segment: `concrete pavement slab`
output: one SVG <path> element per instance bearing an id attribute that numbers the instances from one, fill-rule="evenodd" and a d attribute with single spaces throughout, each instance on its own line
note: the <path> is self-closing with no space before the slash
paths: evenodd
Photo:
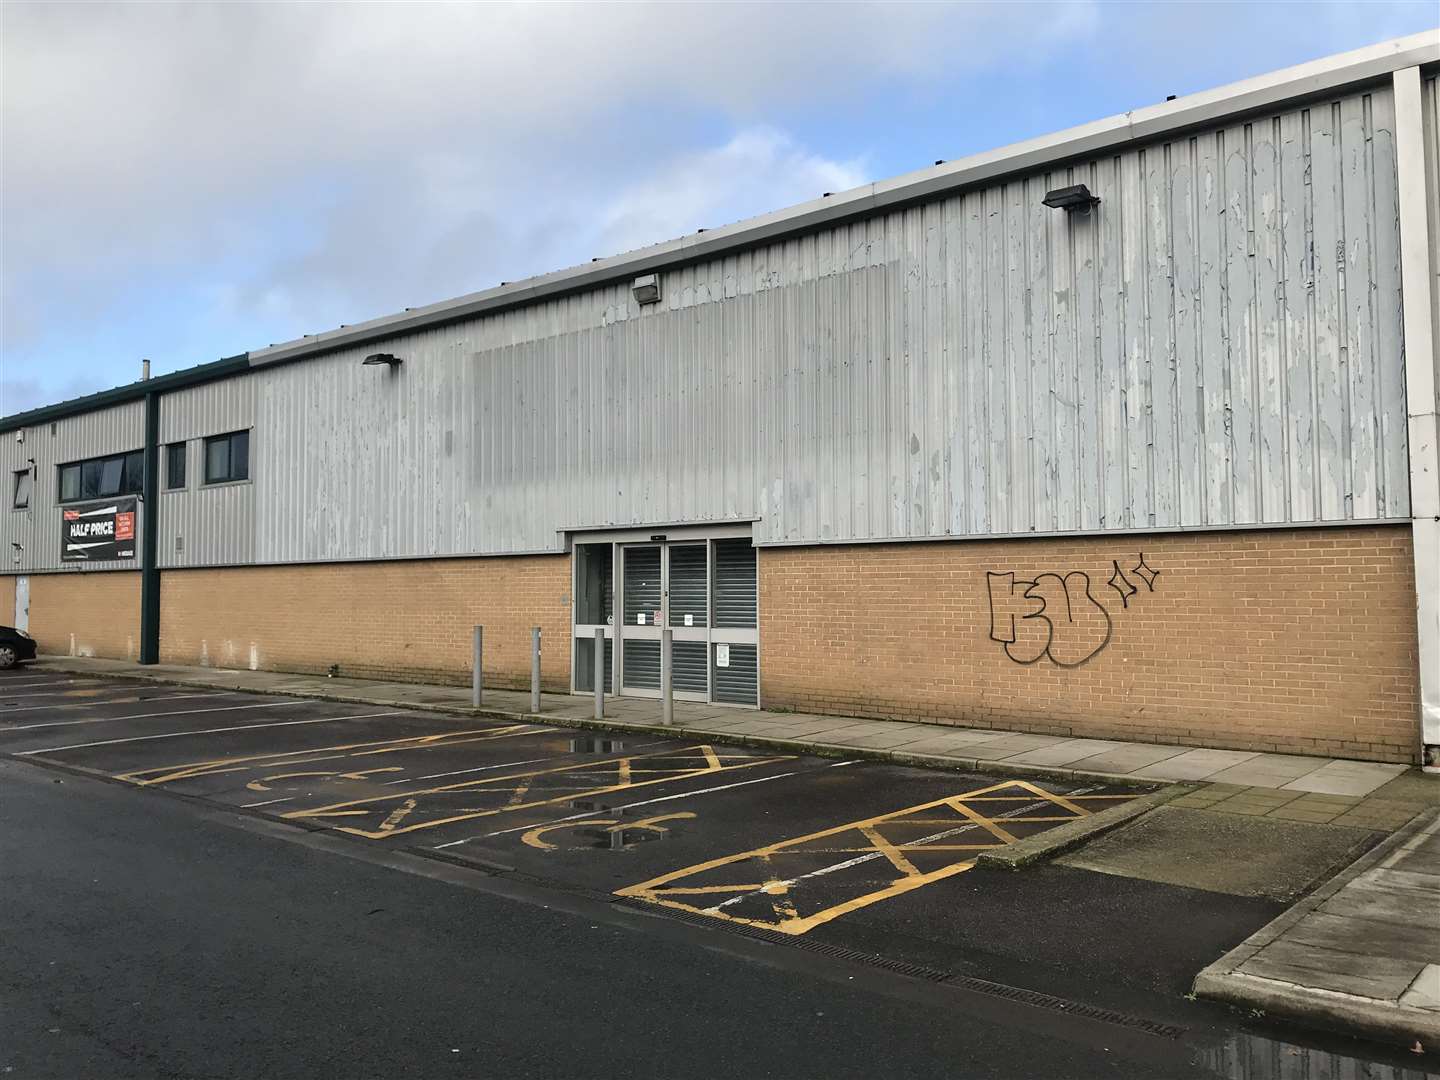
<path id="1" fill-rule="evenodd" d="M 1327 763 L 1327 759 L 1278 754 L 1262 753 L 1251 759 L 1216 773 L 1207 779 L 1221 782 L 1272 787 L 1279 787 L 1315 771 Z"/>
<path id="2" fill-rule="evenodd" d="M 1097 772 L 1120 774 L 1128 774 L 1152 764 L 1178 756 L 1186 751 L 1185 747 L 1132 743 L 1088 757 L 1076 760 L 1070 767 Z"/>
<path id="3" fill-rule="evenodd" d="M 1341 1031 L 1432 1045 L 1440 1038 L 1440 988 L 1431 972 L 1440 964 L 1440 876 L 1406 869 L 1408 858 L 1427 851 L 1414 843 L 1440 835 L 1440 810 L 1429 810 L 1342 870 L 1308 896 L 1196 976 L 1195 993 L 1255 1009 L 1263 1009 Z"/>
<path id="4" fill-rule="evenodd" d="M 1120 747 L 1127 744 L 1102 740 L 1071 738 L 1020 753 L 1007 759 L 1010 763 L 1058 767 Z"/>
<path id="5" fill-rule="evenodd" d="M 1257 757 L 1259 753 L 1213 749 L 1195 749 L 1186 751 L 1175 756 L 1134 770 L 1134 775 L 1149 778 L 1180 781 L 1206 779 L 1226 769 Z"/>
<path id="6" fill-rule="evenodd" d="M 1371 793 L 1405 770 L 1405 766 L 1376 763 L 1335 761 L 1326 763 L 1299 778 L 1284 785 L 1284 789 L 1323 793 L 1364 796 Z"/>
<path id="7" fill-rule="evenodd" d="M 1059 860 L 1079 868 L 1229 894 L 1290 901 L 1314 882 L 1349 861 L 1368 840 L 1344 829 L 1178 808 L 1167 805 Z"/>

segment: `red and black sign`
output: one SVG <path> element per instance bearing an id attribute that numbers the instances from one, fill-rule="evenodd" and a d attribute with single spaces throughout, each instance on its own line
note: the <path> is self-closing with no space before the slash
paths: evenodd
<path id="1" fill-rule="evenodd" d="M 132 496 L 81 506 L 62 509 L 62 561 L 98 561 L 134 558 L 135 554 L 137 500 Z"/>

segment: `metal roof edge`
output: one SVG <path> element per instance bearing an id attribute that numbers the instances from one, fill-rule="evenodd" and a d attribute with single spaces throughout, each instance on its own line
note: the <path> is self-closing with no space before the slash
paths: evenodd
<path id="1" fill-rule="evenodd" d="M 166 393 L 248 371 L 248 353 L 242 354 L 195 366 L 66 401 L 0 417 L 0 433 L 26 428 L 140 399 L 151 393 Z"/>
<path id="2" fill-rule="evenodd" d="M 585 264 L 251 351 L 248 362 L 255 367 L 290 361 L 426 327 L 495 312 L 693 262 L 906 203 L 931 198 L 1006 175 L 1211 123 L 1215 120 L 1375 80 L 1402 68 L 1440 63 L 1439 28 L 1334 55 L 1013 144 L 734 223 Z"/>

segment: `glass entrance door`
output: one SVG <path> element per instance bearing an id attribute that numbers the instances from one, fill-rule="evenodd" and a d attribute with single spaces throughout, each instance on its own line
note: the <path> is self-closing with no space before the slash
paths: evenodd
<path id="1" fill-rule="evenodd" d="M 758 652 L 756 552 L 747 536 L 722 538 L 577 543 L 575 549 L 575 659 L 572 685 L 577 692 L 594 691 L 595 632 L 604 634 L 605 690 L 632 696 L 659 697 L 661 681 L 661 633 L 667 626 L 672 632 L 672 687 L 678 700 L 758 705 Z"/>
<path id="2" fill-rule="evenodd" d="M 658 697 L 661 683 L 660 632 L 664 620 L 663 545 L 659 544 L 621 545 L 621 573 L 622 620 L 620 630 L 621 693 L 640 696 Z"/>
<path id="3" fill-rule="evenodd" d="M 677 699 L 708 701 L 709 695 L 708 635 L 709 611 L 708 545 L 703 541 L 621 545 L 621 593 L 620 660 L 622 693 L 638 696 L 659 696 L 661 684 L 661 633 L 667 627 L 672 630 L 672 686 Z"/>

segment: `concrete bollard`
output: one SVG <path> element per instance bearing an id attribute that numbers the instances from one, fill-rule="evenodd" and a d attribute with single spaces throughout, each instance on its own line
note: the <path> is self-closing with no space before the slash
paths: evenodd
<path id="1" fill-rule="evenodd" d="M 662 630 L 661 641 L 661 676 L 662 722 L 665 726 L 673 726 L 673 631 L 667 627 Z"/>
<path id="2" fill-rule="evenodd" d="M 477 624 L 473 629 L 472 682 L 472 707 L 478 708 L 482 705 L 483 689 L 483 677 L 482 673 L 483 655 L 483 626 Z"/>
<path id="3" fill-rule="evenodd" d="M 531 713 L 537 713 L 541 712 L 541 636 L 542 632 L 540 627 L 533 627 L 532 632 L 531 684 Z"/>
<path id="4" fill-rule="evenodd" d="M 605 632 L 603 628 L 596 628 L 594 635 L 594 661 L 593 665 L 594 685 L 594 719 L 599 720 L 604 718 L 604 681 L 605 669 L 604 656 Z"/>

